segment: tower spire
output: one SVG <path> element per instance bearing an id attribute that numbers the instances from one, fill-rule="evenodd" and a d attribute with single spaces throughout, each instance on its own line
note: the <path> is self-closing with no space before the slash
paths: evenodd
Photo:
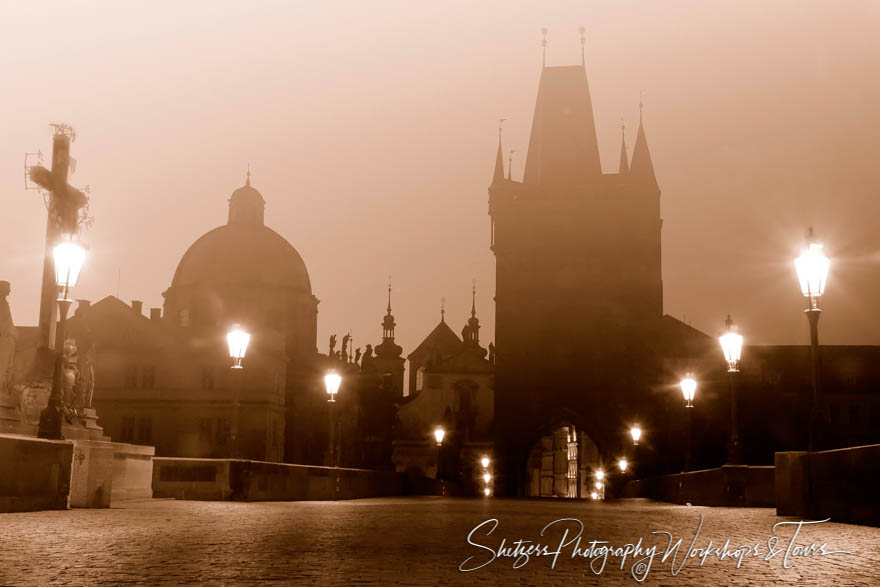
<path id="1" fill-rule="evenodd" d="M 476 280 L 474 279 L 472 283 L 472 307 L 471 316 L 474 317 L 476 316 L 475 306 L 476 284 Z"/>
<path id="2" fill-rule="evenodd" d="M 542 36 L 542 40 L 541 44 L 542 48 L 542 67 L 546 67 L 546 57 L 547 39 L 548 27 L 542 27 L 541 30 Z"/>
<path id="3" fill-rule="evenodd" d="M 441 297 L 441 322 L 445 322 L 445 297 Z"/>
<path id="4" fill-rule="evenodd" d="M 250 181 L 251 173 L 250 168 L 250 164 L 249 162 L 247 166 L 246 181 L 246 186 L 251 186 Z"/>
<path id="5" fill-rule="evenodd" d="M 503 122 L 507 119 L 503 117 L 499 119 L 498 136 L 498 143 L 495 167 L 492 184 L 496 184 L 504 181 L 504 170 L 502 144 L 502 134 Z"/>
<path id="6" fill-rule="evenodd" d="M 388 281 L 388 295 L 387 314 L 390 315 L 391 313 L 391 299 L 392 283 L 392 279 L 390 275 L 389 274 Z"/>
<path id="7" fill-rule="evenodd" d="M 622 175 L 626 174 L 629 170 L 628 157 L 627 157 L 625 137 L 625 124 L 623 118 L 621 118 L 621 148 L 619 170 L 619 174 Z"/>
<path id="8" fill-rule="evenodd" d="M 511 181 L 512 167 L 512 161 L 513 155 L 516 151 L 512 148 L 509 152 L 508 173 L 507 179 Z"/>
<path id="9" fill-rule="evenodd" d="M 643 101 L 640 96 L 640 121 L 636 141 L 633 150 L 633 156 L 629 171 L 630 175 L 634 181 L 646 186 L 657 191 L 658 186 L 645 134 L 643 118 Z"/>

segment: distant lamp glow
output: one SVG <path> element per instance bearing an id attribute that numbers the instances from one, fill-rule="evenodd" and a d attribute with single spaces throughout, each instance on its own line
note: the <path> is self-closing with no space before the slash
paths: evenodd
<path id="1" fill-rule="evenodd" d="M 242 368 L 242 360 L 245 356 L 250 338 L 250 334 L 242 329 L 237 323 L 227 334 L 227 340 L 230 356 L 233 360 L 233 368 Z"/>
<path id="2" fill-rule="evenodd" d="M 329 402 L 335 402 L 335 397 L 338 392 L 342 379 L 340 375 L 334 371 L 330 370 L 324 377 L 326 392 L 330 397 Z"/>
<path id="3" fill-rule="evenodd" d="M 604 479 L 605 475 L 604 471 L 602 469 L 598 469 L 600 470 L 597 470 L 595 475 L 598 480 L 600 480 Z"/>
<path id="4" fill-rule="evenodd" d="M 823 251 L 823 246 L 814 240 L 813 228 L 810 228 L 808 234 L 808 249 L 795 260 L 795 265 L 803 296 L 808 297 L 811 309 L 816 309 L 818 305 L 818 298 L 823 295 L 830 266 L 830 261 Z"/>
<path id="5" fill-rule="evenodd" d="M 603 486 L 603 483 L 600 481 L 596 481 L 595 483 L 595 487 L 597 490 L 601 490 Z"/>
<path id="6" fill-rule="evenodd" d="M 594 491 L 594 492 L 591 493 L 591 498 L 594 500 L 598 499 L 598 493 Z"/>
<path id="7" fill-rule="evenodd" d="M 64 288 L 63 295 L 65 298 L 68 288 L 76 286 L 81 269 L 84 263 L 86 252 L 85 248 L 75 241 L 71 240 L 70 237 L 65 237 L 59 244 L 54 247 L 53 254 L 56 276 L 56 282 L 58 286 Z"/>
<path id="8" fill-rule="evenodd" d="M 484 494 L 485 496 L 489 496 L 491 495 L 491 491 L 489 487 L 485 487 L 487 488 L 484 488 Z"/>
<path id="9" fill-rule="evenodd" d="M 491 480 L 491 474 L 487 472 L 483 474 L 483 478 L 484 482 L 488 484 Z"/>
<path id="10" fill-rule="evenodd" d="M 481 464 L 484 469 L 488 468 L 490 463 L 490 459 L 486 456 L 483 456 L 481 460 Z"/>
<path id="11" fill-rule="evenodd" d="M 631 428 L 630 432 L 635 446 L 638 446 L 640 438 L 642 434 L 642 431 L 639 425 L 635 425 Z"/>
<path id="12" fill-rule="evenodd" d="M 626 471 L 628 467 L 628 463 L 626 459 L 625 458 L 621 458 L 618 462 L 618 466 L 621 472 L 626 472 Z"/>
<path id="13" fill-rule="evenodd" d="M 442 427 L 439 426 L 434 429 L 434 435 L 436 442 L 437 446 L 441 446 L 446 433 Z"/>
<path id="14" fill-rule="evenodd" d="M 685 378 L 681 380 L 680 385 L 683 396 L 686 402 L 686 407 L 691 408 L 693 407 L 693 401 L 697 387 L 697 383 L 691 374 L 687 374 Z"/>
<path id="15" fill-rule="evenodd" d="M 718 338 L 725 358 L 728 364 L 728 372 L 738 372 L 738 363 L 741 357 L 743 341 L 743 336 L 738 333 L 733 325 L 732 320 L 728 314 L 727 322 L 727 332 Z"/>

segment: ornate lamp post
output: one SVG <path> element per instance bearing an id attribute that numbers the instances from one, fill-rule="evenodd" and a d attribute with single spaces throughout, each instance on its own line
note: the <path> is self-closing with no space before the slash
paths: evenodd
<path id="1" fill-rule="evenodd" d="M 697 383 L 691 374 L 687 374 L 685 378 L 681 380 L 680 385 L 685 402 L 687 417 L 687 449 L 685 457 L 685 471 L 689 471 L 691 466 L 692 450 L 692 415 L 693 401 L 697 387 Z"/>
<path id="2" fill-rule="evenodd" d="M 47 407 L 41 412 L 38 431 L 38 437 L 48 439 L 62 439 L 62 382 L 63 352 L 65 336 L 66 319 L 72 300 L 68 299 L 69 289 L 75 286 L 85 259 L 86 251 L 84 247 L 69 236 L 65 236 L 53 250 L 56 279 L 56 283 L 60 290 L 60 296 L 57 300 L 59 307 L 59 323 L 57 333 L 57 339 L 61 343 L 55 345 L 55 359 L 51 392 Z"/>
<path id="3" fill-rule="evenodd" d="M 243 369 L 242 365 L 242 361 L 245 356 L 250 339 L 250 334 L 242 329 L 240 325 L 235 324 L 227 334 L 227 341 L 230 358 L 234 361 L 231 368 L 235 371 Z M 243 384 L 243 372 L 239 371 L 236 375 L 237 380 L 233 385 L 233 417 L 231 430 L 232 452 L 232 457 L 237 458 L 240 456 L 239 451 L 239 443 L 238 439 L 239 431 L 240 407 L 240 395 Z"/>
<path id="4" fill-rule="evenodd" d="M 437 449 L 437 471 L 435 477 L 439 480 L 441 477 L 441 468 L 442 446 L 446 433 L 445 429 L 441 426 L 436 426 L 433 433 Z M 444 489 L 444 496 L 445 494 L 445 487 Z"/>
<path id="5" fill-rule="evenodd" d="M 336 447 L 335 430 L 336 427 L 334 406 L 336 402 L 335 397 L 338 392 L 342 379 L 340 375 L 332 370 L 325 375 L 324 380 L 326 392 L 329 396 L 328 402 L 329 410 L 329 443 L 330 441 L 329 454 L 330 466 L 337 467 L 338 463 Z"/>
<path id="6" fill-rule="evenodd" d="M 830 266 L 830 261 L 823 251 L 823 246 L 816 241 L 811 227 L 807 233 L 808 249 L 794 261 L 802 293 L 808 300 L 808 306 L 805 311 L 810 327 L 811 342 L 810 353 L 811 363 L 810 378 L 812 397 L 809 431 L 808 450 L 815 450 L 817 443 L 818 427 L 821 422 L 824 411 L 821 394 L 821 384 L 819 380 L 818 365 L 819 346 L 818 341 L 818 323 L 821 311 L 818 306 L 819 298 L 823 295 Z"/>
<path id="7" fill-rule="evenodd" d="M 726 321 L 727 332 L 719 337 L 719 342 L 728 365 L 728 381 L 729 385 L 731 429 L 728 450 L 728 464 L 735 465 L 741 464 L 741 452 L 737 411 L 736 387 L 734 377 L 739 371 L 737 366 L 741 356 L 743 337 L 735 329 L 729 314 Z"/>

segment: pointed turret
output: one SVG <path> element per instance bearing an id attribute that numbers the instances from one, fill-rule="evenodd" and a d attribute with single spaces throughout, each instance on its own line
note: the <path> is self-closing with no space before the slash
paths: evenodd
<path id="1" fill-rule="evenodd" d="M 383 331 L 383 341 L 375 349 L 376 355 L 381 359 L 401 357 L 402 352 L 402 348 L 395 343 L 395 330 L 396 324 L 395 319 L 392 313 L 391 302 L 391 282 L 389 277 L 388 292 L 388 302 L 385 316 L 382 323 Z"/>
<path id="2" fill-rule="evenodd" d="M 629 166 L 628 161 L 626 144 L 625 139 L 625 126 L 622 121 L 621 127 L 622 137 L 621 144 L 621 148 L 619 170 L 619 175 L 625 175 L 629 170 Z"/>
<path id="3" fill-rule="evenodd" d="M 498 145 L 495 166 L 492 183 L 491 185 L 498 185 L 504 181 L 504 169 L 501 132 L 502 133 L 501 123 L 505 120 L 501 119 L 499 124 L 498 135 Z"/>
<path id="4" fill-rule="evenodd" d="M 544 67 L 541 74 L 523 179 L 523 183 L 537 185 L 583 185 L 602 175 L 592 104 L 584 65 L 572 66 Z"/>
<path id="5" fill-rule="evenodd" d="M 475 302 L 476 288 L 475 282 L 472 289 L 472 305 L 471 316 L 468 320 L 466 325 L 463 329 L 462 336 L 464 348 L 472 351 L 482 358 L 486 356 L 487 351 L 479 346 L 479 334 L 480 324 L 476 314 Z"/>
<path id="6" fill-rule="evenodd" d="M 629 172 L 630 176 L 634 182 L 639 183 L 652 189 L 660 189 L 656 179 L 644 129 L 643 118 L 641 114 L 641 104 L 640 106 L 640 121 L 631 164 Z"/>

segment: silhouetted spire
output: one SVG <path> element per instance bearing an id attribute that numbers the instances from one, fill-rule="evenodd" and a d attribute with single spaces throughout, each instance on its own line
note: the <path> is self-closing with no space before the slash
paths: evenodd
<path id="1" fill-rule="evenodd" d="M 546 67 L 546 58 L 547 38 L 548 28 L 543 26 L 541 30 L 542 36 L 542 44 L 541 42 L 542 50 L 542 67 Z"/>
<path id="2" fill-rule="evenodd" d="M 513 155 L 516 151 L 512 148 L 509 152 L 508 173 L 507 179 L 510 180 L 512 179 L 512 161 Z"/>
<path id="3" fill-rule="evenodd" d="M 630 176 L 635 181 L 654 189 L 658 189 L 658 184 L 655 175 L 651 158 L 649 151 L 645 134 L 642 112 L 642 103 L 640 100 L 640 121 L 631 164 L 630 169 Z"/>
<path id="4" fill-rule="evenodd" d="M 465 348 L 476 353 L 479 357 L 484 358 L 488 352 L 479 346 L 479 333 L 480 325 L 479 320 L 476 315 L 475 303 L 476 291 L 476 283 L 474 279 L 472 290 L 472 306 L 471 315 L 462 331 L 462 339 Z"/>
<path id="5" fill-rule="evenodd" d="M 391 278 L 389 275 L 388 286 L 388 300 L 386 314 L 382 321 L 383 333 L 383 341 L 375 347 L 376 356 L 381 359 L 390 359 L 400 357 L 402 353 L 402 348 L 394 342 L 396 322 L 392 313 L 391 300 Z"/>
<path id="6" fill-rule="evenodd" d="M 594 117 L 585 68 L 581 65 L 573 66 L 544 67 L 541 74 L 523 178 L 525 184 L 556 184 L 574 186 L 587 184 L 602 175 Z"/>
<path id="7" fill-rule="evenodd" d="M 441 297 L 441 323 L 445 323 L 445 297 Z"/>
<path id="8" fill-rule="evenodd" d="M 619 170 L 619 174 L 622 175 L 626 174 L 629 170 L 628 158 L 627 156 L 625 138 L 625 125 L 622 119 L 621 124 L 621 131 L 622 135 L 621 148 Z"/>
<path id="9" fill-rule="evenodd" d="M 250 164 L 248 163 L 247 167 L 246 182 L 245 186 L 250 186 L 250 176 L 251 178 Z"/>
<path id="10" fill-rule="evenodd" d="M 476 283 L 474 279 L 472 287 L 472 309 L 471 316 L 475 318 L 476 316 L 475 305 Z"/>
<path id="11" fill-rule="evenodd" d="M 502 147 L 502 126 L 505 118 L 499 119 L 498 138 L 498 144 L 495 167 L 494 171 L 492 184 L 494 185 L 504 181 L 504 169 Z"/>

